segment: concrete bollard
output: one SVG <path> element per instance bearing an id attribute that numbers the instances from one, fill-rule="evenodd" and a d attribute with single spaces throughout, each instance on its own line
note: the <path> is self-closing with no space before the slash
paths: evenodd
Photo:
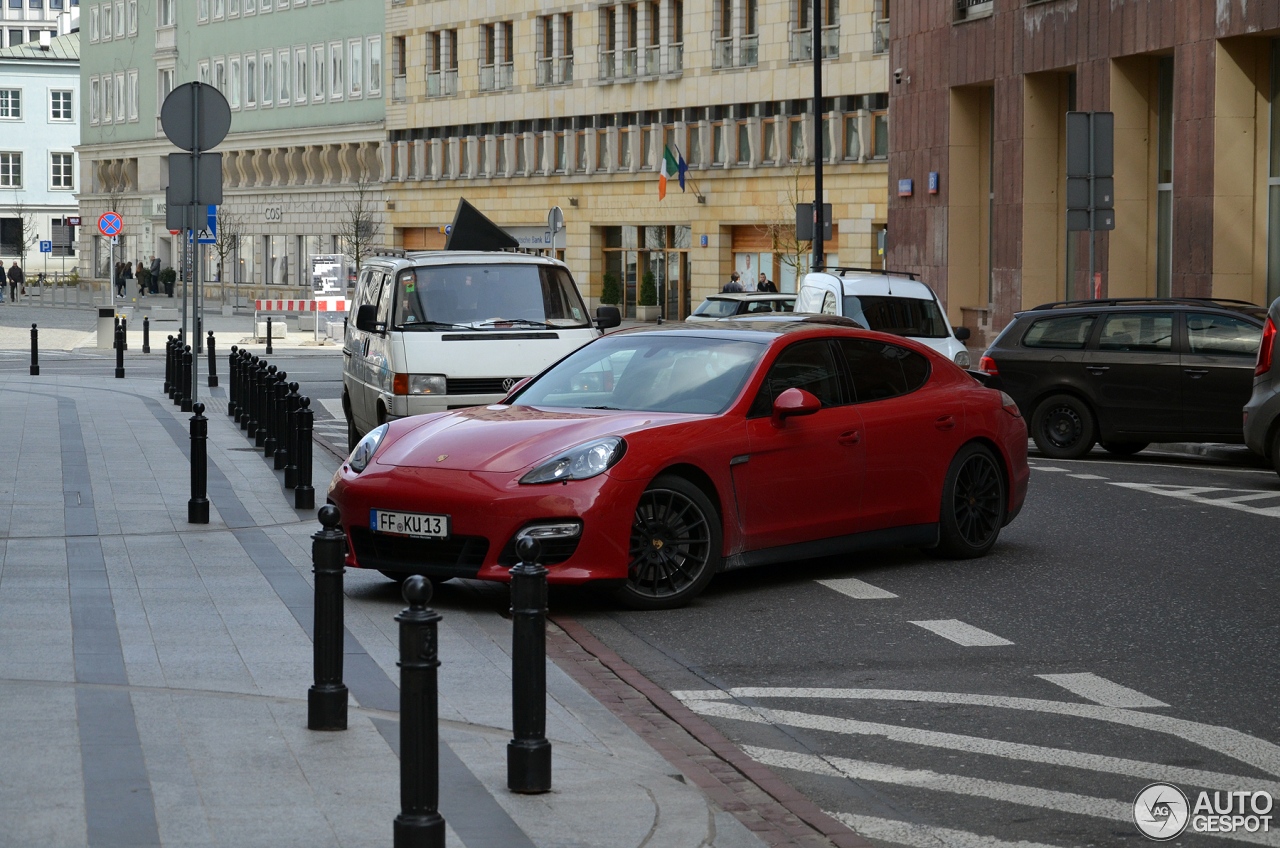
<path id="1" fill-rule="evenodd" d="M 280 371 L 277 375 L 277 381 L 274 388 L 273 407 L 273 420 L 275 431 L 274 470 L 282 470 L 286 468 L 288 460 L 287 415 L 286 399 L 289 389 L 289 385 L 286 372 Z"/>
<path id="2" fill-rule="evenodd" d="M 438 693 L 437 669 L 439 665 L 437 625 L 442 616 L 425 606 L 433 595 L 430 581 L 418 574 L 406 579 L 401 593 L 409 607 L 398 614 L 401 677 L 400 702 L 401 811 L 393 823 L 393 845 L 397 848 L 445 848 L 445 822 L 438 810 L 439 786 Z"/>
<path id="3" fill-rule="evenodd" d="M 239 347 L 233 344 L 228 359 L 228 401 L 227 414 L 235 420 L 237 413 L 238 384 L 239 376 Z"/>
<path id="4" fill-rule="evenodd" d="M 36 322 L 31 325 L 31 359 L 29 372 L 30 376 L 38 376 L 40 373 L 40 368 L 38 362 L 38 328 Z"/>
<path id="5" fill-rule="evenodd" d="M 297 482 L 297 459 L 296 454 L 298 441 L 297 434 L 299 423 L 298 411 L 300 407 L 300 396 L 298 392 L 299 384 L 292 381 L 289 385 L 289 393 L 286 397 L 285 416 L 285 430 L 287 441 L 287 461 L 284 467 L 284 486 L 287 490 L 296 488 Z"/>
<path id="6" fill-rule="evenodd" d="M 209 388 L 218 387 L 219 383 L 216 371 L 215 339 L 213 331 L 208 331 L 207 336 L 208 364 L 208 380 L 207 384 Z"/>
<path id="7" fill-rule="evenodd" d="M 340 526 L 341 516 L 337 507 L 327 504 L 319 510 L 318 516 L 323 529 L 313 534 L 312 557 L 315 577 L 313 631 L 313 683 L 308 692 L 308 728 L 312 730 L 347 730 L 348 689 L 342 681 L 343 669 L 344 638 L 342 578 L 346 551 L 346 537 Z"/>
<path id="8" fill-rule="evenodd" d="M 190 474 L 191 496 L 188 503 L 188 524 L 208 524 L 210 520 L 210 508 L 207 496 L 207 444 L 208 422 L 203 414 L 205 407 L 203 403 L 197 402 L 192 405 L 193 416 L 190 420 Z"/>
<path id="9" fill-rule="evenodd" d="M 546 648 L 545 619 L 547 608 L 547 569 L 539 564 L 540 544 L 535 538 L 518 538 L 516 549 L 520 562 L 511 568 L 512 658 L 512 701 L 514 737 L 507 745 L 508 789 L 521 793 L 543 793 L 551 790 L 551 744 L 545 737 L 546 715 Z"/>
<path id="10" fill-rule="evenodd" d="M 297 484 L 295 488 L 295 509 L 313 509 L 315 505 L 315 494 L 312 485 L 312 450 L 313 412 L 309 407 L 310 399 L 302 396 L 298 413 L 299 425 L 297 440 Z"/>

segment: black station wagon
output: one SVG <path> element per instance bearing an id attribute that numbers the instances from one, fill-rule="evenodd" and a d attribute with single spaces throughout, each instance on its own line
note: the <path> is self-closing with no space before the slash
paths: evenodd
<path id="1" fill-rule="evenodd" d="M 1189 441 L 1243 443 L 1242 407 L 1249 400 L 1266 309 L 1249 303 L 1219 299 L 1107 299 L 1051 303 L 1017 314 L 981 359 L 980 370 L 998 376 L 1000 387 L 1013 397 L 1028 419 L 1031 437 L 1044 455 L 1064 459 L 1083 456 L 1097 443 L 1114 454 L 1133 454 L 1154 442 Z"/>

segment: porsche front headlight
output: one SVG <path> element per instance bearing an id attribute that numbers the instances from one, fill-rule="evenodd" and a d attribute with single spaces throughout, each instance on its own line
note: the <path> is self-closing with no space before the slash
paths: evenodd
<path id="1" fill-rule="evenodd" d="M 364 470 L 372 459 L 388 430 L 388 424 L 383 424 L 372 430 L 362 438 L 350 455 L 347 463 L 351 470 L 358 474 Z"/>
<path id="2" fill-rule="evenodd" d="M 626 443 L 622 438 L 614 436 L 588 442 L 573 448 L 555 457 L 532 470 L 521 478 L 520 484 L 540 484 L 573 480 L 582 480 L 597 476 L 616 464 L 625 453 Z"/>

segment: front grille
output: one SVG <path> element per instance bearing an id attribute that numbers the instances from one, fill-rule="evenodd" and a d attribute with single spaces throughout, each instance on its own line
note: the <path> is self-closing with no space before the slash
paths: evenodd
<path id="1" fill-rule="evenodd" d="M 490 542 L 484 537 L 455 535 L 445 539 L 425 539 L 405 537 L 375 532 L 368 527 L 352 527 L 350 539 L 357 560 L 361 567 L 400 572 L 420 572 L 431 576 L 450 577 L 474 577 L 482 567 Z"/>
<path id="2" fill-rule="evenodd" d="M 521 378 L 494 377 L 496 378 L 448 378 L 446 382 L 446 394 L 451 395 L 490 394 L 505 394 L 509 390 L 503 386 L 504 381 L 511 379 L 513 384 Z"/>
<path id="3" fill-rule="evenodd" d="M 575 553 L 581 538 L 580 534 L 571 538 L 559 538 L 539 539 L 541 550 L 538 563 L 545 566 L 559 564 L 565 562 Z M 498 559 L 498 564 L 509 567 L 518 564 L 518 558 L 515 549 L 515 537 L 513 536 L 502 550 Z"/>

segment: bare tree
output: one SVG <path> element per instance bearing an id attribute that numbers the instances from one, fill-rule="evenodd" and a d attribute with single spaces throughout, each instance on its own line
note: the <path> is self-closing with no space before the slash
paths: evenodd
<path id="1" fill-rule="evenodd" d="M 381 238 L 381 226 L 378 220 L 376 203 L 379 197 L 377 184 L 362 179 L 356 185 L 353 194 L 343 204 L 343 218 L 340 224 L 338 234 L 343 251 L 352 258 L 357 276 L 359 275 L 363 260 L 369 256 Z"/>
<path id="2" fill-rule="evenodd" d="M 774 219 L 764 225 L 769 234 L 775 255 L 779 256 L 782 263 L 791 269 L 797 281 L 797 288 L 803 270 L 807 269 L 812 253 L 812 241 L 798 239 L 796 235 L 795 220 L 795 208 L 807 191 L 812 194 L 812 185 L 802 185 L 803 180 L 800 165 L 792 163 L 785 194 L 785 205 L 779 204 L 776 208 Z"/>
<path id="3" fill-rule="evenodd" d="M 226 275 L 230 272 L 232 276 L 232 281 L 236 283 L 234 261 L 245 227 L 243 218 L 227 210 L 225 206 L 219 205 L 216 212 L 216 230 L 215 241 L 211 246 L 217 262 L 218 279 L 220 283 L 220 296 L 225 304 Z"/>
<path id="4" fill-rule="evenodd" d="M 31 248 L 37 245 L 39 240 L 39 234 L 35 212 L 24 204 L 19 193 L 15 191 L 15 201 L 12 207 L 12 215 L 19 221 L 17 230 L 18 240 L 16 246 L 20 265 L 25 273 L 27 255 Z"/>

